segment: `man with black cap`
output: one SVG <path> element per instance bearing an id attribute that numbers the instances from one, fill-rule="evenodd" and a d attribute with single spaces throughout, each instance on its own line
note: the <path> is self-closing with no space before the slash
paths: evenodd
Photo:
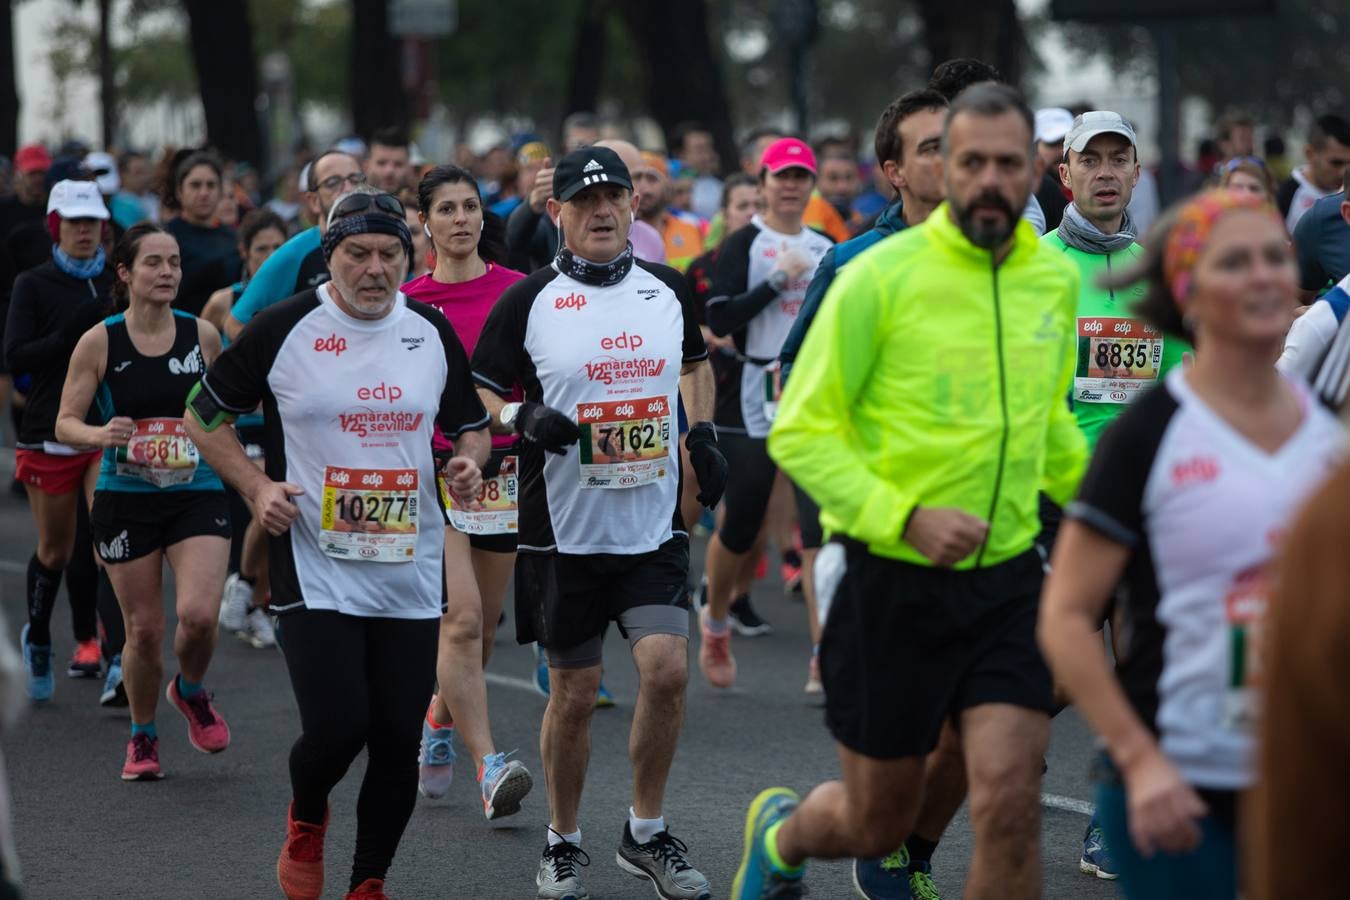
<path id="1" fill-rule="evenodd" d="M 440 616 L 446 606 L 442 570 L 444 520 L 438 478 L 460 498 L 475 498 L 489 451 L 487 416 L 475 392 L 463 348 L 446 319 L 431 307 L 408 299 L 399 291 L 411 257 L 411 237 L 402 206 L 394 196 L 363 187 L 337 199 L 322 244 L 333 280 L 266 309 L 219 358 L 190 395 L 185 424 L 202 457 L 247 499 L 270 535 L 271 610 L 281 618 L 279 633 L 301 717 L 302 733 L 289 755 L 293 795 L 277 875 L 283 893 L 292 900 L 321 897 L 329 794 L 364 747 L 369 755 L 357 813 L 357 838 L 348 898 L 383 898 L 383 880 L 417 800 L 418 749 L 428 687 L 434 682 Z M 249 460 L 231 430 L 218 426 L 259 406 L 265 406 L 265 473 Z M 431 452 L 435 426 L 455 442 L 456 454 L 439 472 Z"/>
<path id="2" fill-rule="evenodd" d="M 547 652 L 551 690 L 540 736 L 552 820 L 536 880 L 539 899 L 585 898 L 577 867 L 590 862 L 582 850 L 578 812 L 589 754 L 589 726 L 601 675 L 603 632 L 612 618 L 628 640 L 641 682 L 629 745 L 634 774 L 633 796 L 616 857 L 621 869 L 652 881 L 660 897 L 688 900 L 711 897 L 709 882 L 685 860 L 686 846 L 668 830 L 661 811 L 665 787 L 682 723 L 687 676 L 689 544 L 678 504 L 682 476 L 675 409 L 682 398 L 692 425 L 685 440 L 704 505 L 715 505 L 726 483 L 726 467 L 711 421 L 715 383 L 684 279 L 669 267 L 635 260 L 629 235 L 639 203 L 628 169 L 613 150 L 593 146 L 569 153 L 556 168 L 548 213 L 559 221 L 564 245 L 551 265 L 510 287 L 495 304 L 475 349 L 472 368 L 494 432 L 522 434 L 519 557 L 516 570 L 517 639 L 538 642 Z M 524 389 L 524 403 L 503 401 L 517 383 Z"/>

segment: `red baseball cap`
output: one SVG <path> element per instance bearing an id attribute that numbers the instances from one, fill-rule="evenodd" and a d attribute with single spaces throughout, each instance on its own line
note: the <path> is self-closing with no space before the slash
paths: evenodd
<path id="1" fill-rule="evenodd" d="M 760 163 L 760 167 L 776 174 L 786 169 L 795 167 L 804 169 L 814 176 L 817 174 L 817 163 L 814 153 L 806 143 L 796 138 L 782 138 L 767 146 Z"/>
<path id="2" fill-rule="evenodd" d="M 38 171 L 45 172 L 51 168 L 52 160 L 50 154 L 44 145 L 37 143 L 22 146 L 16 153 L 13 160 L 15 172 L 24 173 Z"/>

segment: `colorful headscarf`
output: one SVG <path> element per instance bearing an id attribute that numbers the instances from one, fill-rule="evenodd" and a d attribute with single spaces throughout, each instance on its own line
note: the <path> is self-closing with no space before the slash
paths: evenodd
<path id="1" fill-rule="evenodd" d="M 1267 213 L 1282 224 L 1282 220 L 1274 206 L 1262 198 L 1248 193 L 1219 189 L 1206 191 L 1186 202 L 1178 212 L 1175 223 L 1168 236 L 1163 258 L 1164 277 L 1179 307 L 1184 309 L 1191 293 L 1193 274 L 1198 258 L 1203 251 L 1215 226 L 1227 213 L 1237 210 L 1248 210 Z"/>

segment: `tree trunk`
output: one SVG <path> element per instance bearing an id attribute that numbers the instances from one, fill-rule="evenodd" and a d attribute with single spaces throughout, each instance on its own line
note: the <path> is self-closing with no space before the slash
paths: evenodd
<path id="1" fill-rule="evenodd" d="M 729 108 L 718 61 L 709 38 L 704 0 L 669 0 L 663 3 L 623 2 L 618 5 L 648 73 L 647 94 L 650 111 L 667 135 L 683 121 L 699 121 L 712 132 L 725 172 L 738 171 L 739 154 L 734 140 Z"/>
<path id="2" fill-rule="evenodd" d="M 99 0 L 99 66 L 102 145 L 106 150 L 116 145 L 116 99 L 110 31 L 111 27 L 111 8 L 112 0 Z"/>
<path id="3" fill-rule="evenodd" d="M 1018 85 L 1023 73 L 1026 44 L 1026 37 L 1017 14 L 1015 0 L 972 0 L 958 5 L 947 0 L 920 0 L 918 5 L 925 27 L 925 44 L 930 54 L 930 67 L 948 59 L 966 57 L 979 59 L 996 67 L 1010 84 Z"/>
<path id="4" fill-rule="evenodd" d="M 257 168 L 263 164 L 262 134 L 255 103 L 259 92 L 257 68 L 247 3 L 213 0 L 184 0 L 189 22 L 189 37 L 206 121 L 208 142 L 232 159 L 246 161 Z"/>
<path id="5" fill-rule="evenodd" d="M 402 43 L 388 33 L 388 0 L 352 0 L 352 39 L 349 72 L 354 132 L 367 139 L 381 128 L 394 127 L 405 129 L 410 125 L 410 108 L 403 82 Z"/>
<path id="6" fill-rule="evenodd" d="M 605 0 L 583 0 L 574 35 L 572 60 L 569 86 L 564 115 L 576 112 L 596 112 L 601 91 L 607 48 L 607 24 L 611 5 Z"/>
<path id="7" fill-rule="evenodd" d="M 0 154 L 12 157 L 18 147 L 18 123 L 20 110 L 16 79 L 13 24 L 13 0 L 0 0 Z"/>

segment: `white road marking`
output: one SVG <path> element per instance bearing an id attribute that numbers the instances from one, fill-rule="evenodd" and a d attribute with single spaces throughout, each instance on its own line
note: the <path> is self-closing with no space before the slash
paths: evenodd
<path id="1" fill-rule="evenodd" d="M 1081 800 L 1054 794 L 1042 794 L 1040 799 L 1041 805 L 1050 808 L 1073 812 L 1089 816 L 1093 815 L 1095 811 L 1094 804 Z"/>
<path id="2" fill-rule="evenodd" d="M 532 680 L 503 675 L 491 672 L 485 673 L 485 680 L 489 683 L 534 693 L 538 693 L 535 685 Z"/>

